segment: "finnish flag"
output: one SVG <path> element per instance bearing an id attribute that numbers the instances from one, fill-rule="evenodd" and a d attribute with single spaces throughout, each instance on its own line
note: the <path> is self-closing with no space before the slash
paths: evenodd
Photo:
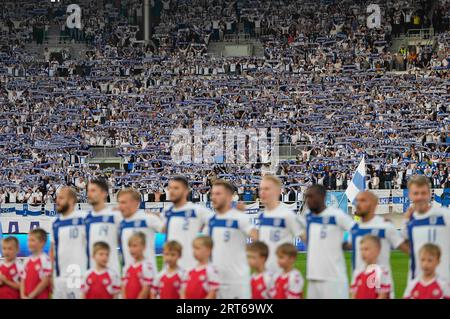
<path id="1" fill-rule="evenodd" d="M 349 201 L 353 203 L 358 193 L 365 190 L 366 183 L 365 182 L 366 170 L 364 157 L 363 157 L 356 170 L 353 176 L 351 181 L 348 186 L 345 193 Z"/>

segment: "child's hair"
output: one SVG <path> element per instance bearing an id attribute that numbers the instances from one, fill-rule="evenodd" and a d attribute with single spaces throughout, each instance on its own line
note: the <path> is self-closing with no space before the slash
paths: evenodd
<path id="1" fill-rule="evenodd" d="M 182 247 L 180 243 L 172 240 L 165 243 L 163 248 L 164 250 L 173 251 L 177 252 L 180 257 L 182 254 Z"/>
<path id="2" fill-rule="evenodd" d="M 368 234 L 363 236 L 360 242 L 361 244 L 365 242 L 371 241 L 372 242 L 380 249 L 381 247 L 381 241 L 379 237 L 378 236 L 370 235 L 372 234 Z"/>
<path id="3" fill-rule="evenodd" d="M 106 251 L 110 252 L 110 247 L 107 242 L 99 241 L 101 242 L 96 242 L 93 246 L 93 255 L 95 255 L 98 251 L 102 250 L 106 250 Z"/>
<path id="4" fill-rule="evenodd" d="M 261 257 L 264 257 L 264 259 L 267 259 L 269 254 L 269 249 L 267 245 L 264 242 L 260 241 L 256 241 L 248 244 L 246 249 L 248 250 L 246 251 L 258 253 Z"/>
<path id="5" fill-rule="evenodd" d="M 5 238 L 1 241 L 4 243 L 13 243 L 18 251 L 19 247 L 19 242 L 17 238 L 15 237 L 9 236 Z"/>
<path id="6" fill-rule="evenodd" d="M 146 246 L 146 237 L 144 233 L 142 232 L 136 232 L 131 235 L 128 241 L 128 245 L 130 245 L 133 240 L 138 240 L 143 244 L 141 245 Z"/>
<path id="7" fill-rule="evenodd" d="M 441 256 L 441 251 L 440 247 L 432 243 L 426 243 L 420 248 L 419 253 L 420 255 L 425 252 L 431 255 L 436 257 L 439 261 Z"/>
<path id="8" fill-rule="evenodd" d="M 210 249 L 214 248 L 213 247 L 213 242 L 211 238 L 212 237 L 206 236 L 199 236 L 194 239 L 193 244 L 194 242 L 198 242 L 202 245 Z"/>
<path id="9" fill-rule="evenodd" d="M 32 229 L 29 233 L 29 236 L 34 236 L 40 241 L 45 243 L 47 240 L 47 235 L 46 231 L 41 228 L 34 228 L 36 229 Z"/>
<path id="10" fill-rule="evenodd" d="M 289 257 L 297 258 L 297 249 L 293 244 L 287 243 L 283 243 L 285 244 L 281 244 L 276 250 L 276 252 L 277 256 L 282 255 L 286 255 Z"/>

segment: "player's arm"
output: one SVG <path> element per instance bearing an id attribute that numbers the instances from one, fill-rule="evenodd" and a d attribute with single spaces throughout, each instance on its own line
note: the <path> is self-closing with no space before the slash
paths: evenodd
<path id="1" fill-rule="evenodd" d="M 148 285 L 144 285 L 140 292 L 139 293 L 137 299 L 148 299 L 150 291 L 150 286 Z"/>
<path id="2" fill-rule="evenodd" d="M 183 286 L 179 291 L 180 300 L 181 299 L 186 299 L 185 289 Z"/>
<path id="3" fill-rule="evenodd" d="M 389 299 L 389 297 L 390 297 L 388 292 L 381 292 L 379 293 L 378 294 L 377 300 L 378 299 Z"/>
<path id="4" fill-rule="evenodd" d="M 8 280 L 4 275 L 0 273 L 0 285 L 4 284 L 16 290 L 20 290 L 20 283 L 17 282 L 13 280 Z"/>
<path id="5" fill-rule="evenodd" d="M 50 275 L 48 275 L 43 278 L 36 287 L 29 295 L 28 297 L 29 299 L 33 299 L 35 298 L 43 292 L 50 284 Z"/>
<path id="6" fill-rule="evenodd" d="M 258 241 L 259 237 L 259 233 L 257 228 L 254 228 L 250 230 L 250 232 L 249 237 L 250 237 L 252 241 Z"/>
<path id="7" fill-rule="evenodd" d="M 351 250 L 352 248 L 352 244 L 348 242 L 344 242 L 342 245 L 343 249 L 346 250 Z"/>
<path id="8" fill-rule="evenodd" d="M 22 279 L 20 283 L 20 293 L 21 299 L 29 299 L 29 298 L 25 293 L 25 285 L 24 281 L 26 280 Z"/>
<path id="9" fill-rule="evenodd" d="M 121 295 L 123 299 L 126 299 L 126 291 L 125 286 L 126 285 L 122 284 L 121 289 Z"/>
<path id="10" fill-rule="evenodd" d="M 212 290 L 210 291 L 209 291 L 205 298 L 206 299 L 216 299 L 217 291 L 218 290 Z"/>
<path id="11" fill-rule="evenodd" d="M 408 240 L 405 240 L 404 242 L 397 247 L 397 249 L 409 255 L 410 251 L 410 245 Z"/>

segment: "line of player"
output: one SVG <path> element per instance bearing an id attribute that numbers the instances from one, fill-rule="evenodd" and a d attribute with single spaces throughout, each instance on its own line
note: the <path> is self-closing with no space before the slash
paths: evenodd
<path id="1" fill-rule="evenodd" d="M 149 214 L 140 209 L 141 194 L 133 189 L 122 189 L 117 197 L 119 211 L 107 207 L 108 185 L 103 179 L 90 180 L 87 187 L 87 196 L 92 209 L 88 212 L 76 211 L 77 193 L 67 186 L 59 192 L 56 202 L 58 216 L 52 224 L 50 257 L 43 252 L 47 234 L 41 229 L 31 230 L 27 244 L 32 254 L 22 267 L 15 261 L 19 244 L 11 236 L 2 241 L 2 252 L 5 260 L 0 267 L 0 297 L 29 298 L 104 298 L 219 298 L 224 299 L 299 298 L 303 296 L 304 281 L 302 275 L 295 267 L 297 248 L 292 244 L 299 237 L 307 244 L 307 261 L 308 299 L 381 298 L 393 297 L 393 284 L 390 263 L 390 254 L 392 247 L 410 255 L 408 284 L 404 297 L 418 299 L 450 297 L 450 211 L 445 208 L 431 206 L 431 191 L 428 179 L 423 176 L 413 176 L 408 185 L 411 205 L 406 214 L 402 232 L 398 232 L 392 223 L 375 214 L 379 198 L 369 191 L 360 192 L 356 200 L 356 215 L 361 218 L 357 224 L 351 216 L 336 208 L 325 206 L 326 190 L 322 185 L 313 185 L 306 190 L 305 199 L 308 211 L 305 215 L 296 214 L 279 201 L 282 184 L 276 176 L 267 175 L 262 178 L 258 194 L 264 209 L 255 225 L 247 214 L 238 209 L 233 201 L 234 187 L 228 181 L 218 180 L 212 185 L 211 198 L 214 211 L 188 201 L 189 181 L 181 176 L 172 177 L 168 189 L 173 204 L 163 215 Z M 158 274 L 154 249 L 155 232 L 164 232 L 168 235 L 163 251 L 164 268 Z M 344 252 L 347 248 L 352 250 L 353 277 L 351 287 L 348 282 Z M 343 241 L 345 232 L 349 233 L 348 240 Z"/>

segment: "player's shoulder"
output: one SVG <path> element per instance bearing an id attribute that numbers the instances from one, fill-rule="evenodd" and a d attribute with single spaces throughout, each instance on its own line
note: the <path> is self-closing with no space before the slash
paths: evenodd
<path id="1" fill-rule="evenodd" d="M 332 216 L 343 216 L 343 215 L 347 216 L 341 209 L 336 207 L 330 206 L 329 206 L 320 214 L 323 216 L 329 215 Z"/>
<path id="2" fill-rule="evenodd" d="M 84 277 L 85 275 L 85 279 L 86 278 L 90 277 L 95 276 L 96 273 L 94 268 L 91 268 L 86 271 Z"/>
<path id="3" fill-rule="evenodd" d="M 73 217 L 76 218 L 80 218 L 85 219 L 88 215 L 89 212 L 85 210 L 75 210 L 73 214 Z"/>
<path id="4" fill-rule="evenodd" d="M 450 287 L 450 281 L 440 276 L 436 276 L 435 281 L 439 286 L 446 289 Z"/>
<path id="5" fill-rule="evenodd" d="M 208 263 L 206 266 L 206 271 L 209 273 L 217 273 L 219 272 L 217 266 L 211 263 Z"/>
<path id="6" fill-rule="evenodd" d="M 190 202 L 187 205 L 187 209 L 191 209 L 192 210 L 196 213 L 205 214 L 214 214 L 214 212 L 209 208 L 204 205 L 199 204 Z"/>
<path id="7" fill-rule="evenodd" d="M 443 216 L 446 218 L 450 218 L 450 209 L 446 207 L 441 207 L 434 205 L 433 205 L 430 211 L 430 215 L 434 215 Z"/>
<path id="8" fill-rule="evenodd" d="M 297 215 L 294 210 L 290 207 L 286 205 L 287 204 L 281 202 L 278 208 L 277 209 L 278 213 L 284 215 L 291 216 L 295 216 Z"/>
<path id="9" fill-rule="evenodd" d="M 289 272 L 289 277 L 293 279 L 302 278 L 302 275 L 299 269 L 295 268 L 293 269 Z"/>
<path id="10" fill-rule="evenodd" d="M 106 270 L 106 273 L 110 276 L 108 277 L 115 278 L 119 276 L 119 275 L 117 271 L 113 269 L 108 267 Z"/>
<path id="11" fill-rule="evenodd" d="M 51 261 L 50 257 L 49 256 L 49 255 L 44 252 L 42 252 L 39 256 L 39 258 L 41 262 L 50 263 Z"/>

